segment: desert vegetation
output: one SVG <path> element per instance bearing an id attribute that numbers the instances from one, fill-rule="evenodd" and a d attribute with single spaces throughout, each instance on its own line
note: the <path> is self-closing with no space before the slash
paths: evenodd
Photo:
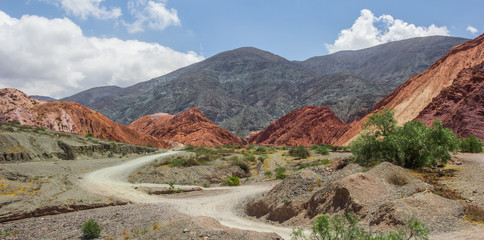
<path id="1" fill-rule="evenodd" d="M 409 168 L 418 168 L 428 166 L 435 166 L 439 164 L 445 164 L 451 157 L 449 153 L 457 151 L 458 139 L 450 129 L 443 127 L 441 121 L 434 121 L 431 127 L 427 127 L 420 122 L 416 121 L 412 121 L 405 123 L 402 127 L 398 126 L 392 110 L 385 109 L 381 112 L 370 116 L 364 126 L 364 130 L 360 137 L 351 143 L 351 151 L 354 155 L 357 162 L 366 166 L 371 166 L 383 161 L 387 161 L 397 165 Z"/>
<path id="2" fill-rule="evenodd" d="M 362 228 L 358 226 L 358 219 L 355 215 L 348 213 L 343 216 L 337 214 L 331 217 L 326 215 L 318 216 L 314 222 L 311 233 L 310 235 L 305 234 L 303 229 L 301 228 L 294 229 L 291 235 L 293 240 L 341 240 L 411 240 L 409 239 L 421 240 L 428 239 L 429 229 L 415 218 L 409 220 L 406 226 L 406 231 L 390 232 L 373 234 L 366 231 Z"/>

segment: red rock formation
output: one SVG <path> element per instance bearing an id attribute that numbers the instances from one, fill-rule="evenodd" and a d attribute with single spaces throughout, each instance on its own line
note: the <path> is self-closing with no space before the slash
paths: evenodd
<path id="1" fill-rule="evenodd" d="M 442 90 L 423 111 L 421 111 L 415 120 L 421 121 L 430 126 L 434 119 L 441 120 L 444 126 L 452 129 L 457 136 L 462 137 L 476 136 L 484 140 L 484 61 L 480 64 L 472 68 L 467 68 L 461 71 L 453 82 L 452 85 Z"/>
<path id="2" fill-rule="evenodd" d="M 309 146 L 313 144 L 332 144 L 334 140 L 341 136 L 345 132 L 347 125 L 338 118 L 329 108 L 321 106 L 307 106 L 296 110 L 282 117 L 269 125 L 267 129 L 250 138 L 249 142 L 254 144 L 269 145 L 300 145 Z"/>
<path id="3" fill-rule="evenodd" d="M 168 143 L 138 132 L 120 124 L 116 123 L 103 115 L 77 103 L 69 102 L 48 102 L 36 100 L 15 89 L 0 89 L 0 122 L 14 121 L 16 120 L 23 124 L 47 128 L 52 130 L 75 133 L 82 135 L 92 132 L 95 137 L 104 139 L 141 145 L 151 145 L 155 147 L 170 147 Z"/>
<path id="4" fill-rule="evenodd" d="M 475 39 L 464 43 L 453 48 L 443 57 L 437 61 L 429 68 L 425 71 L 409 79 L 376 105 L 370 115 L 380 111 L 386 108 L 395 110 L 395 117 L 399 124 L 413 120 L 431 103 L 433 99 L 439 95 L 442 90 L 450 86 L 459 73 L 465 68 L 471 68 L 484 62 L 484 34 Z M 336 141 L 337 146 L 347 144 L 356 138 L 361 130 L 363 124 L 369 115 L 357 122 L 351 124 L 350 128 L 341 138 Z"/>
<path id="5" fill-rule="evenodd" d="M 244 145 L 244 142 L 238 137 L 210 121 L 198 108 L 193 108 L 176 116 L 168 115 L 162 115 L 158 114 L 145 116 L 130 124 L 129 127 L 147 133 L 156 138 L 164 140 L 177 142 L 189 145 L 200 146 L 240 145 Z"/>

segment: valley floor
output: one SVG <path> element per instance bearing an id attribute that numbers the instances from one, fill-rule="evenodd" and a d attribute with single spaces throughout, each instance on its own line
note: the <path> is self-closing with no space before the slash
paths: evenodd
<path id="1" fill-rule="evenodd" d="M 147 194 L 144 188 L 165 188 L 170 186 L 159 184 L 134 184 L 128 182 L 129 176 L 138 168 L 154 160 L 174 154 L 187 154 L 178 152 L 168 152 L 162 154 L 132 158 L 110 159 L 15 163 L 1 164 L 2 184 L 20 185 L 20 183 L 35 185 L 37 181 L 43 180 L 53 192 L 40 193 L 42 200 L 39 205 L 48 206 L 55 204 L 63 205 L 76 204 L 117 204 L 132 203 L 125 205 L 99 208 L 55 215 L 43 216 L 5 222 L 0 225 L 0 237 L 8 239 L 81 239 L 81 224 L 91 218 L 99 222 L 104 228 L 101 235 L 105 239 L 275 239 L 282 237 L 287 240 L 292 229 L 288 227 L 283 227 L 253 219 L 244 215 L 243 207 L 247 200 L 265 193 L 280 181 L 275 180 L 244 184 L 238 187 L 213 187 L 197 191 L 161 196 Z M 453 177 L 443 181 L 478 206 L 483 206 L 484 193 L 483 187 L 484 154 L 460 154 L 456 157 L 462 160 L 462 165 L 449 166 L 458 170 Z M 40 194 L 26 188 L 25 193 L 17 193 L 23 197 L 22 201 L 14 198 L 19 188 L 9 194 L 0 196 L 2 203 L 0 211 L 5 216 L 13 207 L 26 211 L 36 207 L 33 201 L 25 200 L 31 195 L 33 199 Z M 484 227 L 480 224 L 469 224 L 467 228 L 448 233 L 434 233 L 430 239 L 478 239 L 484 235 Z M 189 189 L 193 186 L 175 186 L 176 189 Z M 38 192 L 46 191 L 39 187 Z"/>

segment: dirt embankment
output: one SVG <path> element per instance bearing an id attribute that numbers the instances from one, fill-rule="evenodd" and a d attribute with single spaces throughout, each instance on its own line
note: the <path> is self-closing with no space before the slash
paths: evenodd
<path id="1" fill-rule="evenodd" d="M 438 191 L 431 185 L 422 181 L 410 171 L 388 163 L 382 163 L 366 172 L 357 165 L 333 162 L 332 165 L 307 168 L 290 176 L 262 197 L 248 204 L 247 213 L 258 218 L 279 222 L 286 226 L 303 225 L 310 225 L 315 217 L 321 214 L 331 215 L 336 214 L 352 213 L 358 216 L 363 224 L 373 231 L 382 231 L 399 229 L 406 225 L 410 218 L 415 217 L 429 227 L 432 233 L 449 232 L 460 230 L 470 226 L 464 219 L 465 213 L 465 205 L 463 201 L 447 199 L 437 195 Z M 344 166 L 341 170 L 336 170 L 335 166 Z M 473 184 L 481 184 L 473 180 Z"/>

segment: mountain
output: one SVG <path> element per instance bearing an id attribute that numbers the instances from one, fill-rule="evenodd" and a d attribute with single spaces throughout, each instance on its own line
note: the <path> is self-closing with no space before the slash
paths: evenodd
<path id="1" fill-rule="evenodd" d="M 58 100 L 47 96 L 31 95 L 30 96 L 30 97 L 37 100 L 46 101 L 56 101 Z"/>
<path id="2" fill-rule="evenodd" d="M 63 101 L 76 102 L 79 103 L 85 106 L 89 106 L 93 104 L 104 97 L 114 95 L 119 93 L 122 89 L 121 87 L 115 86 L 105 86 L 101 87 L 98 87 L 89 89 L 89 90 L 78 93 L 69 97 L 67 97 L 60 100 Z"/>
<path id="3" fill-rule="evenodd" d="M 458 89 L 462 80 L 456 80 L 459 74 L 467 68 L 473 68 L 481 64 L 484 60 L 484 34 L 475 39 L 466 42 L 453 48 L 425 71 L 409 79 L 390 94 L 379 102 L 373 109 L 372 114 L 380 111 L 385 108 L 391 109 L 395 109 L 395 117 L 399 124 L 416 119 L 422 111 L 425 116 L 425 121 L 430 121 L 430 115 L 425 114 L 424 110 L 427 106 L 432 105 L 432 101 L 441 94 L 446 94 L 442 91 L 455 83 Z M 353 123 L 351 127 L 337 142 L 338 145 L 346 144 L 355 139 L 361 129 L 362 125 L 366 119 L 366 117 L 357 122 Z M 456 100 L 454 104 L 458 102 L 459 97 L 455 96 Z M 480 94 L 479 91 L 471 94 Z M 482 114 L 482 112 L 477 112 L 477 114 Z M 436 98 L 435 101 L 440 101 Z M 445 110 L 451 110 L 450 108 Z"/>
<path id="4" fill-rule="evenodd" d="M 0 90 L 0 122 L 4 122 L 19 121 L 21 124 L 47 128 L 51 130 L 74 133 L 85 135 L 91 132 L 94 137 L 116 141 L 147 146 L 150 145 L 157 147 L 169 147 L 169 144 L 147 135 L 142 134 L 138 132 L 111 120 L 99 113 L 73 102 L 45 102 L 36 100 L 31 98 L 22 92 L 15 89 L 5 88 Z"/>
<path id="5" fill-rule="evenodd" d="M 189 110 L 176 115 L 170 115 L 162 113 L 145 116 L 135 121 L 129 125 L 130 128 L 150 135 L 158 139 L 177 142 L 189 145 L 198 146 L 210 146 L 233 145 L 244 145 L 244 142 L 238 137 L 226 130 L 218 126 L 212 122 L 197 108 L 193 108 Z"/>
<path id="6" fill-rule="evenodd" d="M 462 137 L 477 136 L 484 141 L 484 61 L 482 63 L 473 67 L 463 69 L 449 87 L 443 89 L 438 96 L 433 99 L 419 114 L 415 120 L 421 121 L 428 125 L 435 119 L 441 120 L 444 126 L 452 129 L 457 136 Z"/>
<path id="7" fill-rule="evenodd" d="M 347 129 L 347 124 L 341 121 L 329 108 L 321 106 L 307 106 L 296 110 L 282 117 L 276 121 L 270 124 L 268 128 L 250 137 L 248 141 L 253 144 L 266 145 L 290 145 L 295 146 L 300 145 L 309 146 L 313 144 L 330 144 L 336 139 L 340 137 Z"/>
<path id="8" fill-rule="evenodd" d="M 250 132 L 263 129 L 280 117 L 298 108 L 308 105 L 322 105 L 330 108 L 344 121 L 358 120 L 371 110 L 375 103 L 386 95 L 405 80 L 429 66 L 436 60 L 441 57 L 453 46 L 465 41 L 461 38 L 445 37 L 426 37 L 405 40 L 386 44 L 362 50 L 337 53 L 326 56 L 313 58 L 303 62 L 289 61 L 281 57 L 262 50 L 247 47 L 221 53 L 202 61 L 157 78 L 122 89 L 114 93 L 99 94 L 99 89 L 92 89 L 83 92 L 82 104 L 102 113 L 120 123 L 127 124 L 143 116 L 160 112 L 176 114 L 197 106 L 211 121 L 240 136 L 245 136 Z M 78 98 L 70 98 L 63 99 L 81 102 Z"/>

